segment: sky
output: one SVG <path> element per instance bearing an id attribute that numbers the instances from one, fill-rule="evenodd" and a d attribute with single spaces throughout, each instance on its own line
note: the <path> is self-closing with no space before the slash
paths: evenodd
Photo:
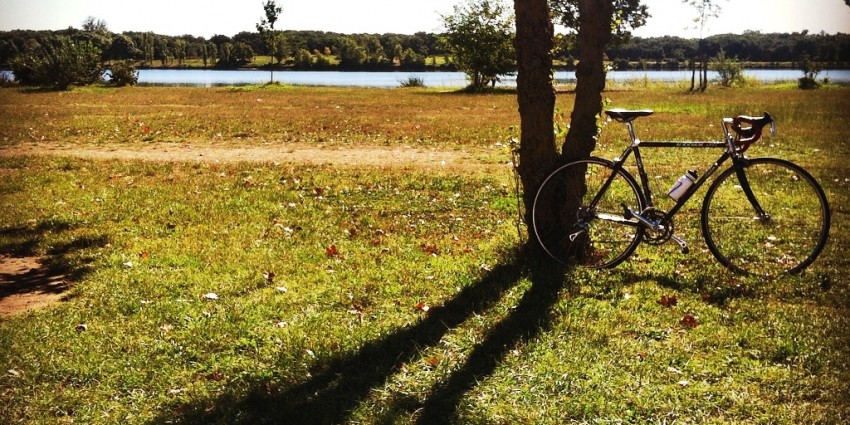
<path id="1" fill-rule="evenodd" d="M 189 34 L 208 38 L 215 34 L 232 35 L 242 31 L 255 31 L 256 24 L 264 16 L 262 6 L 264 0 L 146 0 L 138 2 L 91 0 L 0 0 L 0 31 L 16 29 L 55 30 L 73 27 L 80 28 L 83 21 L 90 16 L 104 20 L 111 32 L 150 31 L 166 35 Z M 467 0 L 276 0 L 283 10 L 275 29 L 316 30 L 343 33 L 393 33 L 442 32 L 442 15 L 452 14 L 453 6 Z M 767 33 L 808 31 L 812 33 L 850 33 L 850 9 L 843 0 L 720 0 L 722 15 L 709 21 L 704 34 L 739 33 L 749 30 Z M 691 21 L 697 12 L 679 0 L 645 0 L 652 15 L 646 26 L 634 31 L 635 35 L 645 37 L 672 35 L 696 39 L 700 34 Z"/>

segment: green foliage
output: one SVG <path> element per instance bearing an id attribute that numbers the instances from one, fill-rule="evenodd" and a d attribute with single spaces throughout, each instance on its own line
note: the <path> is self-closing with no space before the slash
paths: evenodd
<path id="1" fill-rule="evenodd" d="M 295 68 L 301 68 L 306 69 L 312 67 L 313 63 L 313 57 L 311 53 L 305 49 L 301 48 L 303 49 L 299 49 L 298 53 L 295 59 Z"/>
<path id="2" fill-rule="evenodd" d="M 101 52 L 92 42 L 82 41 L 73 41 L 68 37 L 58 36 L 51 39 L 42 40 L 38 47 L 13 59 L 10 64 L 16 80 L 22 85 L 35 86 L 46 86 L 58 89 L 65 89 L 72 85 L 86 85 L 95 83 L 101 80 L 104 71 L 104 67 L 101 61 Z"/>
<path id="3" fill-rule="evenodd" d="M 611 18 L 612 28 L 614 35 L 615 45 L 629 39 L 631 30 L 642 26 L 646 23 L 646 19 L 650 16 L 646 5 L 642 5 L 640 0 L 614 0 L 614 7 L 615 13 Z M 577 32 L 579 25 L 578 0 L 549 0 L 551 10 L 556 21 L 570 30 Z"/>
<path id="4" fill-rule="evenodd" d="M 816 79 L 821 70 L 820 66 L 807 55 L 805 55 L 800 63 L 800 68 L 804 75 L 804 76 L 799 79 L 799 88 L 806 90 L 821 88 Z"/>
<path id="5" fill-rule="evenodd" d="M 277 6 L 274 0 L 266 0 L 263 6 L 265 17 L 255 26 L 263 40 L 266 47 L 278 64 L 285 58 L 284 50 L 285 48 L 284 41 L 279 31 L 275 30 L 274 26 L 282 10 L 281 6 Z M 274 81 L 274 67 L 270 68 L 270 82 Z"/>
<path id="6" fill-rule="evenodd" d="M 725 52 L 722 49 L 719 54 L 712 59 L 710 63 L 710 68 L 718 72 L 721 85 L 727 87 L 744 84 L 743 67 L 740 61 L 735 58 L 731 58 L 726 56 Z"/>
<path id="7" fill-rule="evenodd" d="M 132 60 L 125 60 L 123 61 L 117 61 L 113 62 L 110 71 L 110 84 L 121 87 L 135 85 L 138 81 L 138 72 L 136 69 Z"/>
<path id="8" fill-rule="evenodd" d="M 238 42 L 234 44 L 228 43 L 223 44 L 221 50 L 217 64 L 220 67 L 238 67 L 243 66 L 249 63 L 253 60 L 254 54 L 253 49 L 247 44 L 243 42 Z"/>
<path id="9" fill-rule="evenodd" d="M 401 82 L 400 86 L 404 88 L 426 87 L 425 86 L 423 77 L 411 76 L 405 80 Z"/>
<path id="10" fill-rule="evenodd" d="M 501 75 L 505 75 L 515 70 L 515 57 L 513 43 L 515 32 L 513 28 L 513 20 L 504 4 L 499 0 L 468 0 L 465 4 L 455 6 L 453 15 L 443 16 L 444 23 L 447 32 L 446 40 L 451 49 L 454 62 L 458 68 L 466 73 L 471 82 L 469 88 L 473 91 L 481 91 L 490 84 L 495 84 Z"/>

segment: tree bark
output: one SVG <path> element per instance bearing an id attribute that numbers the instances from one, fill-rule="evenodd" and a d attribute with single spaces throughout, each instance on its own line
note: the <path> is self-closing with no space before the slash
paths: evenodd
<path id="1" fill-rule="evenodd" d="M 569 130 L 563 148 L 563 156 L 568 160 L 586 157 L 594 150 L 598 132 L 597 121 L 602 111 L 602 93 L 605 87 L 606 73 L 604 67 L 604 51 L 612 36 L 611 21 L 613 14 L 613 3 L 608 0 L 579 0 L 579 29 L 578 33 L 579 55 L 579 63 L 576 70 L 576 97 Z"/>
<path id="2" fill-rule="evenodd" d="M 554 30 L 547 0 L 515 0 L 516 28 L 515 47 L 518 67 L 517 84 L 517 94 L 520 117 L 521 130 L 519 152 L 519 173 L 523 189 L 523 201 L 526 212 L 526 222 L 532 235 L 531 212 L 537 188 L 558 161 L 558 155 L 554 138 L 554 124 L 553 120 L 555 100 L 555 94 L 552 75 L 553 61 L 552 57 Z"/>
<path id="3" fill-rule="evenodd" d="M 575 199 L 564 190 L 555 190 L 549 199 L 543 199 L 546 209 L 533 211 L 537 190 L 546 177 L 561 161 L 587 157 L 594 150 L 598 133 L 597 120 L 602 110 L 602 92 L 605 87 L 604 50 L 612 35 L 611 24 L 613 5 L 609 0 L 579 0 L 579 62 L 576 72 L 577 77 L 576 96 L 569 132 L 559 155 L 554 138 L 553 119 L 555 95 L 552 77 L 552 57 L 554 30 L 547 0 L 514 0 L 517 33 L 515 44 L 518 66 L 517 88 L 521 127 L 519 172 L 524 191 L 523 202 L 526 208 L 526 224 L 531 234 L 528 254 L 530 259 L 540 260 L 547 257 L 535 238 L 533 218 L 544 231 L 547 239 L 559 245 L 572 244 L 565 236 L 574 226 L 579 205 L 567 199 Z M 583 172 L 560 181 L 562 189 L 575 188 L 583 191 Z M 580 238 L 574 242 L 579 248 L 590 245 L 587 238 Z M 580 260 L 585 250 L 570 249 Z"/>

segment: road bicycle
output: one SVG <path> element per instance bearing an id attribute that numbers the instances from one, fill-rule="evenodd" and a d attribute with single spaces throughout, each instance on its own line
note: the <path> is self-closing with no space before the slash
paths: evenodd
<path id="1" fill-rule="evenodd" d="M 533 232 L 546 253 L 556 260 L 596 268 L 611 268 L 625 261 L 641 242 L 656 246 L 669 241 L 675 241 L 685 254 L 689 252 L 687 243 L 674 233 L 674 217 L 695 193 L 731 159 L 731 165 L 720 172 L 707 189 L 700 212 L 702 234 L 709 250 L 721 264 L 737 273 L 771 276 L 802 271 L 816 259 L 827 242 L 830 225 L 830 209 L 824 192 L 814 177 L 803 168 L 787 160 L 767 157 L 749 159 L 744 154 L 750 146 L 761 139 L 764 127 L 770 126 L 772 135 L 776 132 L 775 120 L 767 113 L 760 117 L 740 116 L 721 120 L 726 140 L 707 142 L 641 142 L 636 135 L 634 122 L 639 118 L 652 115 L 654 111 L 614 109 L 605 111 L 608 117 L 627 126 L 631 144 L 614 160 L 590 157 L 570 162 L 557 168 L 546 177 L 536 194 L 532 210 Z M 656 208 L 641 154 L 640 147 L 661 148 L 723 148 L 723 152 L 700 178 L 692 170 L 679 179 L 669 193 L 676 205 L 666 212 Z M 623 166 L 632 154 L 635 159 L 639 181 Z"/>

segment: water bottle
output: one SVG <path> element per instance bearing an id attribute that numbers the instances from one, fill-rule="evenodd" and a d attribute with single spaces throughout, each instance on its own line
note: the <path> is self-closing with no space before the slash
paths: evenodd
<path id="1" fill-rule="evenodd" d="M 684 195 L 697 180 L 697 175 L 696 171 L 692 170 L 688 170 L 685 174 L 680 177 L 671 188 L 668 193 L 669 197 L 676 201 L 678 201 L 682 195 Z"/>

